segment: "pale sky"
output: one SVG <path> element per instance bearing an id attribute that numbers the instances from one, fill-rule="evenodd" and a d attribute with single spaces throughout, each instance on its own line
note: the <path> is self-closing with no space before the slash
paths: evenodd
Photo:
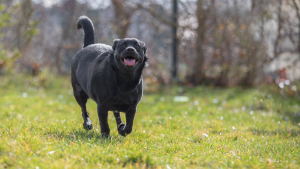
<path id="1" fill-rule="evenodd" d="M 97 8 L 99 4 L 104 5 L 102 6 L 106 6 L 110 4 L 110 0 L 76 0 L 80 3 L 81 1 L 82 3 L 85 2 L 89 2 L 89 4 L 90 4 L 92 8 Z M 52 7 L 51 6 L 60 2 L 62 1 L 60 0 L 31 0 L 35 3 L 43 3 L 44 5 L 44 6 L 48 7 Z"/>

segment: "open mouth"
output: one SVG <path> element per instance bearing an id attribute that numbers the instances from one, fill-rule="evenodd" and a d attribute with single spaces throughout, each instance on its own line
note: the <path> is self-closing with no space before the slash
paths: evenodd
<path id="1" fill-rule="evenodd" d="M 131 66 L 135 65 L 138 61 L 138 59 L 135 59 L 135 58 L 131 56 L 127 56 L 127 57 L 121 59 L 127 66 Z"/>

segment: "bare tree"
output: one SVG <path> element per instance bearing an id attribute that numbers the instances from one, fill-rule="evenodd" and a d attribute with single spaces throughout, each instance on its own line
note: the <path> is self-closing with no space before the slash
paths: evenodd
<path id="1" fill-rule="evenodd" d="M 300 2 L 297 3 L 296 0 L 292 0 L 294 5 L 295 11 L 296 9 L 296 14 L 298 21 L 298 42 L 297 47 L 298 45 L 297 49 L 298 47 L 299 59 L 300 57 L 300 13 L 299 9 L 300 11 L 298 3 Z"/>
<path id="2" fill-rule="evenodd" d="M 57 69 L 57 73 L 59 74 L 63 74 L 62 68 L 62 64 L 63 54 L 64 54 L 63 49 L 65 48 L 65 44 L 68 39 L 73 34 L 75 29 L 71 26 L 76 22 L 78 16 L 75 13 L 77 7 L 76 2 L 77 4 L 76 0 L 66 0 L 63 5 L 63 7 L 67 12 L 68 10 L 68 14 L 63 16 L 62 19 L 61 24 L 65 26 L 62 26 L 62 30 L 61 39 L 58 41 L 54 55 L 55 59 L 55 64 Z"/>
<path id="3" fill-rule="evenodd" d="M 125 38 L 127 34 L 128 29 L 131 23 L 131 18 L 134 13 L 136 9 L 134 7 L 127 5 L 125 0 L 111 0 L 112 3 L 114 7 L 115 21 L 114 20 L 116 32 L 119 38 Z"/>

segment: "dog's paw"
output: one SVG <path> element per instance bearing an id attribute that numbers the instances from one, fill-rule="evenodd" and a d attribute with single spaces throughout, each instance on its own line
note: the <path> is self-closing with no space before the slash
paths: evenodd
<path id="1" fill-rule="evenodd" d="M 126 135 L 125 128 L 125 124 L 121 123 L 118 127 L 118 133 L 123 136 L 125 137 Z"/>
<path id="2" fill-rule="evenodd" d="M 91 122 L 84 122 L 83 124 L 83 128 L 88 131 L 89 129 L 90 131 L 93 127 L 93 126 Z"/>
<path id="3" fill-rule="evenodd" d="M 102 137 L 105 138 L 109 138 L 110 136 L 110 134 L 106 132 L 105 133 L 101 133 Z"/>

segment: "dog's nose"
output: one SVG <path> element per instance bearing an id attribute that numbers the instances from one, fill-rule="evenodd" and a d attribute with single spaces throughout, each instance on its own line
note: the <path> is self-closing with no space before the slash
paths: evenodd
<path id="1" fill-rule="evenodd" d="M 134 49 L 130 47 L 128 49 L 127 47 L 127 52 L 134 52 Z"/>

